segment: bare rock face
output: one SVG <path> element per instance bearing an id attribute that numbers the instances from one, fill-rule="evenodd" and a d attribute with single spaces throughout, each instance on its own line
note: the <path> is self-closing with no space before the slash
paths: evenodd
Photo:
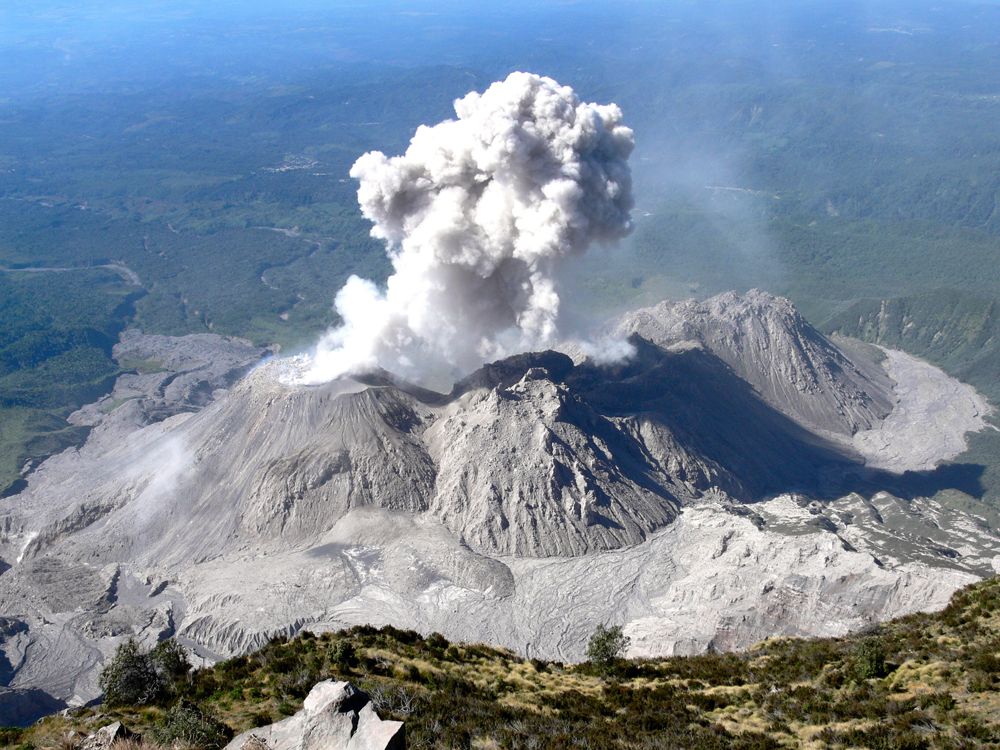
<path id="1" fill-rule="evenodd" d="M 788 300 L 752 289 L 744 295 L 729 291 L 704 301 L 664 301 L 654 307 L 630 312 L 622 317 L 615 328 L 618 333 L 637 334 L 657 345 L 666 347 L 695 340 L 727 364 L 771 405 L 814 430 L 850 435 L 877 426 L 891 410 L 890 383 L 881 369 L 862 359 L 852 359 L 805 321 Z"/>
<path id="2" fill-rule="evenodd" d="M 111 750 L 114 743 L 134 737 L 133 733 L 127 730 L 125 726 L 118 720 L 99 729 L 85 738 L 80 745 L 80 750 Z"/>
<path id="3" fill-rule="evenodd" d="M 303 709 L 294 715 L 277 723 L 254 729 L 236 737 L 226 746 L 225 750 L 405 750 L 404 726 L 402 722 L 384 721 L 377 716 L 367 695 L 349 683 L 329 680 L 315 685 L 305 700 Z"/>

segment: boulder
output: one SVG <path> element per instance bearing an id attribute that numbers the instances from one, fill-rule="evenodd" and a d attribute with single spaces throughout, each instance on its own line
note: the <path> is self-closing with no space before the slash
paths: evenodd
<path id="1" fill-rule="evenodd" d="M 256 734 L 250 734 L 248 738 L 243 743 L 241 750 L 268 750 L 267 742 L 262 738 Z"/>
<path id="2" fill-rule="evenodd" d="M 317 684 L 311 691 L 304 702 L 303 709 L 291 717 L 267 726 L 257 728 L 235 737 L 224 750 L 403 750 L 405 743 L 403 722 L 382 720 L 378 717 L 367 694 L 347 682 L 328 680 Z"/>
<path id="3" fill-rule="evenodd" d="M 115 741 L 127 739 L 134 736 L 120 721 L 116 721 L 99 729 L 95 732 L 86 737 L 80 745 L 78 750 L 108 750 Z"/>

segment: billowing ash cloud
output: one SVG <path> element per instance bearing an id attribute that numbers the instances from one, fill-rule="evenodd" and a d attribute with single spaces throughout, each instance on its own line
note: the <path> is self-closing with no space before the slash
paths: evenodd
<path id="1" fill-rule="evenodd" d="M 351 276 L 334 301 L 344 324 L 324 335 L 305 380 L 316 383 L 377 366 L 418 379 L 467 370 L 491 359 L 552 344 L 557 339 L 560 302 L 555 276 L 561 260 L 584 252 L 591 243 L 618 240 L 630 230 L 631 176 L 626 161 L 634 145 L 632 130 L 623 125 L 619 107 L 581 102 L 572 89 L 546 77 L 518 72 L 480 93 L 472 92 L 454 103 L 457 119 L 418 128 L 403 156 L 388 157 L 377 150 L 359 157 L 349 174 L 360 182 L 358 197 L 364 215 L 374 223 L 372 235 L 387 242 L 394 270 L 383 291 L 370 281 Z"/>

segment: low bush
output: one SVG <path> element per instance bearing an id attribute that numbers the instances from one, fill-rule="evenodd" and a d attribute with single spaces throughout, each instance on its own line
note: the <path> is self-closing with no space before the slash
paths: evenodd
<path id="1" fill-rule="evenodd" d="M 101 672 L 99 683 L 104 695 L 104 700 L 109 706 L 146 705 L 158 702 L 167 691 L 167 680 L 158 670 L 150 653 L 143 651 L 137 642 L 131 638 L 118 647 L 115 655 Z"/>
<path id="2" fill-rule="evenodd" d="M 153 739 L 162 744 L 170 746 L 183 745 L 210 750 L 216 750 L 225 746 L 234 733 L 230 728 L 197 706 L 186 701 L 181 701 L 168 710 L 162 722 L 152 731 Z"/>
<path id="3" fill-rule="evenodd" d="M 853 655 L 853 670 L 857 679 L 864 680 L 884 677 L 887 673 L 885 651 L 881 640 L 877 638 L 866 638 L 856 645 Z"/>
<path id="4" fill-rule="evenodd" d="M 631 640 L 624 634 L 621 626 L 615 626 L 607 627 L 603 624 L 597 626 L 588 643 L 586 654 L 590 663 L 599 669 L 606 669 L 624 657 Z"/>

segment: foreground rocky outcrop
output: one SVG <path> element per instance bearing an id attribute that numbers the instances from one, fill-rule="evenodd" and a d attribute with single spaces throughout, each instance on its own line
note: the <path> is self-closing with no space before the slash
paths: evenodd
<path id="1" fill-rule="evenodd" d="M 677 307 L 650 308 L 625 321 L 635 355 L 607 366 L 557 352 L 531 353 L 487 365 L 442 395 L 401 383 L 384 373 L 315 386 L 288 384 L 295 361 L 276 360 L 261 365 L 195 412 L 192 397 L 210 386 L 172 390 L 163 372 L 147 395 L 89 412 L 95 425 L 88 444 L 50 459 L 32 474 L 26 491 L 0 502 L 0 609 L 8 615 L 0 650 L 12 666 L 3 678 L 15 691 L 39 687 L 71 705 L 96 697 L 99 666 L 123 638 L 134 634 L 147 644 L 174 635 L 209 660 L 263 646 L 271 636 L 371 622 L 440 631 L 450 638 L 503 644 L 534 656 L 579 659 L 593 626 L 606 621 L 625 625 L 636 654 L 694 653 L 707 648 L 741 648 L 774 634 L 837 635 L 894 616 L 943 604 L 955 589 L 991 572 L 1000 537 L 974 512 L 980 466 L 933 466 L 960 451 L 966 430 L 982 427 L 987 404 L 935 368 L 895 367 L 895 384 L 864 349 L 851 355 L 809 328 L 784 300 L 757 294 Z M 873 469 L 887 441 L 864 438 L 902 414 L 927 414 L 919 403 L 928 380 L 948 386 L 931 390 L 945 437 L 937 454 L 899 455 Z M 961 494 L 969 512 L 960 512 L 932 498 L 942 489 Z M 225 372 L 260 352 L 240 348 Z M 784 349 L 794 366 L 780 368 Z"/>
<path id="2" fill-rule="evenodd" d="M 383 720 L 379 718 L 368 695 L 347 681 L 326 680 L 316 684 L 305 699 L 302 709 L 291 716 L 272 724 L 258 727 L 238 735 L 226 745 L 224 750 L 406 750 L 404 722 Z M 112 750 L 130 739 L 138 742 L 151 739 L 144 733 L 141 737 L 117 720 L 92 731 L 83 738 L 74 730 L 64 736 L 63 745 L 82 750 Z M 200 747 L 201 743 L 188 737 L 185 746 Z M 148 732 L 155 738 L 157 733 L 155 727 Z M 153 741 L 150 747 L 159 747 Z"/>
<path id="3" fill-rule="evenodd" d="M 225 750 L 405 750 L 404 722 L 382 720 L 377 715 L 368 696 L 348 682 L 328 680 L 315 685 L 306 698 L 302 710 L 290 717 L 274 724 L 256 728 L 237 736 L 226 746 Z"/>
<path id="4" fill-rule="evenodd" d="M 135 734 L 131 732 L 119 721 L 115 721 L 104 726 L 87 736 L 79 743 L 78 750 L 111 750 L 118 743 L 135 738 Z"/>

